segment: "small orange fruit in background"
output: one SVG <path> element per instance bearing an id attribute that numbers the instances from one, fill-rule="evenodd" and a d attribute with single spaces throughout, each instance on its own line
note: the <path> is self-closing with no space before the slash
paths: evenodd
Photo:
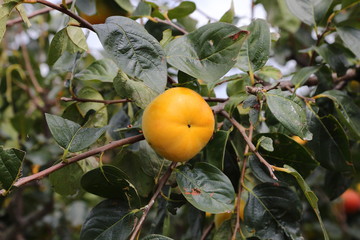
<path id="1" fill-rule="evenodd" d="M 352 214 L 358 212 L 356 211 L 360 211 L 360 197 L 359 193 L 358 193 L 352 189 L 347 189 L 341 196 L 342 201 L 343 199 L 344 209 L 347 214 Z"/>
<path id="2" fill-rule="evenodd" d="M 160 155 L 169 160 L 176 162 L 185 162 L 193 157 L 202 150 L 213 135 L 214 127 L 214 116 L 212 110 L 204 99 L 197 93 L 191 89 L 180 87 L 176 87 L 168 90 L 155 98 L 146 108 L 143 114 L 142 121 L 142 128 L 145 138 L 152 148 Z"/>

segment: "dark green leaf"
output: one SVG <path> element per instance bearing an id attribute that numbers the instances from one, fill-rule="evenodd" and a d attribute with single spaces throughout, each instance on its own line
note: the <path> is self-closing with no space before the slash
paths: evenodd
<path id="1" fill-rule="evenodd" d="M 195 207 L 200 210 L 213 213 L 229 212 L 233 210 L 234 206 L 235 194 L 234 189 L 228 177 L 217 168 L 210 164 L 202 162 L 200 163 L 196 163 L 193 169 L 189 168 L 189 166 L 185 165 L 179 167 L 176 172 L 176 179 L 180 189 L 185 198 Z"/>
<path id="2" fill-rule="evenodd" d="M 151 15 L 151 11 L 152 9 L 150 4 L 143 1 L 140 1 L 136 8 L 132 14 L 132 16 L 140 17 L 144 17 L 149 16 Z"/>
<path id="3" fill-rule="evenodd" d="M 206 83 L 210 83 L 219 79 L 235 65 L 235 59 L 239 52 L 243 42 L 248 33 L 247 31 L 243 31 L 232 25 L 225 23 L 212 23 L 206 25 L 187 35 L 176 39 L 169 43 L 166 47 L 167 58 L 169 63 L 180 70 L 196 78 L 203 79 Z"/>
<path id="4" fill-rule="evenodd" d="M 305 112 L 303 108 L 293 101 L 280 95 L 277 95 L 275 91 L 270 91 L 265 93 L 267 104 L 270 110 L 276 119 L 288 130 L 295 135 L 296 135 L 305 140 L 311 140 L 313 135 L 309 132 L 307 124 L 306 116 Z"/>
<path id="5" fill-rule="evenodd" d="M 356 55 L 359 60 L 360 58 L 360 41 L 359 43 L 360 35 L 360 29 L 352 27 L 344 26 L 342 27 L 337 27 L 336 30 L 341 38 L 349 49 Z"/>
<path id="6" fill-rule="evenodd" d="M 262 239 L 303 239 L 300 235 L 300 229 L 301 207 L 301 203 L 297 195 L 289 188 L 284 186 L 280 186 L 268 183 L 264 183 L 256 186 L 253 190 L 249 190 L 250 192 L 244 213 L 245 221 L 246 225 L 256 233 L 254 234 Z"/>
<path id="7" fill-rule="evenodd" d="M 143 27 L 143 26 L 128 18 L 119 16 L 115 16 L 107 19 L 106 24 L 93 25 L 105 49 L 122 71 L 132 77 L 135 77 L 140 79 L 150 88 L 159 93 L 164 91 L 167 80 L 167 69 L 165 57 L 162 48 L 155 38 L 150 35 Z"/>
<path id="8" fill-rule="evenodd" d="M 285 135 L 278 133 L 268 133 L 266 134 L 256 135 L 254 139 L 255 141 L 263 136 L 273 139 L 273 143 L 274 151 L 268 151 L 264 149 L 260 148 L 259 151 L 264 158 L 272 164 L 282 167 L 285 164 L 289 165 L 298 170 L 303 176 L 307 176 L 318 164 L 308 151 L 301 145 L 291 138 Z"/>
<path id="9" fill-rule="evenodd" d="M 22 162 L 25 156 L 25 152 L 22 151 L 17 149 L 12 148 L 10 149 L 5 149 L 4 150 L 2 146 L 0 146 L 0 187 L 6 189 L 4 190 L 9 190 L 15 181 L 19 178 L 21 169 Z"/>
<path id="10" fill-rule="evenodd" d="M 106 131 L 106 127 L 102 128 L 82 128 L 79 124 L 55 115 L 47 114 L 46 113 L 45 117 L 50 130 L 57 143 L 62 147 L 67 150 L 71 152 L 76 152 L 85 149 L 91 145 Z"/>
<path id="11" fill-rule="evenodd" d="M 128 177 L 124 172 L 119 169 L 115 167 L 110 165 L 106 165 L 92 170 L 83 175 L 81 179 L 81 185 L 86 191 L 105 198 L 117 198 L 129 203 L 130 208 L 140 208 L 140 201 L 136 190 L 134 186 L 129 182 Z"/>
<path id="12" fill-rule="evenodd" d="M 96 80 L 104 82 L 113 82 L 113 80 L 116 76 L 118 71 L 118 69 L 116 65 L 112 60 L 108 59 L 104 59 L 98 60 L 94 62 L 89 66 L 85 69 L 74 75 L 76 76 L 73 76 L 77 79 L 85 81 L 90 80 Z"/>
<path id="13" fill-rule="evenodd" d="M 114 80 L 114 87 L 118 95 L 122 98 L 132 99 L 135 103 L 138 106 L 143 109 L 159 94 L 141 81 L 136 79 L 132 79 L 127 76 L 124 72 L 120 71 L 119 71 L 115 79 Z"/>
<path id="14" fill-rule="evenodd" d="M 236 66 L 240 68 L 241 70 L 246 71 L 254 72 L 262 68 L 266 63 L 269 57 L 270 53 L 271 39 L 269 25 L 265 20 L 261 19 L 256 19 L 246 28 L 250 33 L 249 37 L 248 37 L 243 45 L 239 54 Z"/>
<path id="15" fill-rule="evenodd" d="M 301 86 L 307 81 L 310 76 L 319 70 L 321 66 L 309 66 L 311 67 L 306 67 L 302 68 L 294 74 L 291 80 L 291 81 L 294 85 L 296 89 L 297 88 Z"/>
<path id="16" fill-rule="evenodd" d="M 109 199 L 101 202 L 93 208 L 87 217 L 82 227 L 80 237 L 81 240 L 98 240 L 121 239 L 128 239 L 133 229 L 135 218 L 133 214 L 128 211 L 127 203 L 120 200 Z"/>
<path id="17" fill-rule="evenodd" d="M 339 123 L 334 117 L 330 115 L 322 118 L 317 115 L 312 109 L 308 109 L 311 111 L 309 112 L 311 124 L 310 127 L 313 132 L 313 140 L 309 142 L 309 146 L 314 152 L 316 160 L 320 162 L 322 166 L 328 169 L 335 171 L 351 171 L 351 160 L 349 148 L 349 144 L 347 136 L 342 127 Z"/>
<path id="18" fill-rule="evenodd" d="M 168 11 L 168 17 L 171 19 L 176 19 L 185 17 L 189 15 L 196 10 L 196 6 L 194 2 L 188 1 L 182 1 L 178 6 Z"/>
<path id="19" fill-rule="evenodd" d="M 207 162 L 208 162 L 221 170 L 225 169 L 224 168 L 224 159 L 226 146 L 230 131 L 227 131 L 221 130 L 216 132 L 211 140 L 210 140 L 205 149 Z"/>
<path id="20" fill-rule="evenodd" d="M 220 18 L 219 22 L 233 23 L 235 15 L 234 3 L 233 0 L 231 2 L 231 6 L 229 10 Z"/>
<path id="21" fill-rule="evenodd" d="M 360 109 L 350 97 L 343 92 L 336 90 L 332 90 L 324 92 L 316 97 L 325 97 L 330 99 L 334 102 L 337 114 L 338 117 L 340 121 L 352 134 L 351 136 L 357 139 L 360 139 Z"/>
<path id="22" fill-rule="evenodd" d="M 320 0 L 322 1 L 314 0 L 286 0 L 287 5 L 290 11 L 303 22 L 309 25 L 316 25 L 323 20 L 324 17 L 330 6 L 332 2 L 332 0 Z"/>
<path id="23" fill-rule="evenodd" d="M 345 52 L 344 47 L 339 44 L 333 43 L 335 44 L 328 45 L 330 44 L 324 44 L 319 47 L 315 48 L 317 52 L 324 60 L 327 64 L 329 64 L 332 69 L 336 71 L 338 75 L 344 75 L 350 65 Z"/>
<path id="24" fill-rule="evenodd" d="M 156 234 L 153 234 L 149 235 L 141 239 L 142 240 L 173 240 L 173 239 L 168 237 Z"/>

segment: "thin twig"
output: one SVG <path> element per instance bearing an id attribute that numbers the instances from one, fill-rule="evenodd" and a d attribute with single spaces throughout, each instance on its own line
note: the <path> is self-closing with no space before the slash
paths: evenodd
<path id="1" fill-rule="evenodd" d="M 41 15 L 49 12 L 55 9 L 49 7 L 45 7 L 45 8 L 40 9 L 33 12 L 26 17 L 29 19 L 30 19 L 39 15 Z M 21 17 L 17 17 L 17 18 L 12 19 L 8 21 L 7 20 L 6 26 L 9 27 L 19 23 L 23 22 L 23 19 Z M 71 4 L 73 0 L 69 0 L 65 3 L 67 4 Z"/>
<path id="2" fill-rule="evenodd" d="M 75 101 L 78 102 L 90 102 L 103 103 L 107 105 L 110 104 L 124 103 L 128 102 L 132 102 L 132 100 L 128 99 L 123 99 L 111 100 L 107 100 L 89 99 L 79 98 L 75 96 L 73 97 L 68 98 L 66 97 L 62 97 L 60 100 L 67 102 Z"/>
<path id="3" fill-rule="evenodd" d="M 155 18 L 156 21 L 162 23 L 166 24 L 173 27 L 181 32 L 185 34 L 188 34 L 188 32 L 184 29 L 179 26 L 171 21 L 171 20 L 168 19 L 164 20 L 157 18 Z"/>
<path id="4" fill-rule="evenodd" d="M 205 240 L 215 226 L 214 221 L 210 224 L 209 224 L 208 228 L 207 226 L 203 233 L 201 237 L 201 240 Z"/>
<path id="5" fill-rule="evenodd" d="M 34 86 L 35 89 L 37 93 L 41 93 L 40 94 L 44 92 L 44 90 L 40 85 L 36 77 L 32 67 L 28 51 L 27 47 L 23 44 L 21 44 L 21 49 L 23 56 L 25 64 L 25 67 L 31 81 Z"/>
<path id="6" fill-rule="evenodd" d="M 208 102 L 225 102 L 229 100 L 229 98 L 223 98 L 209 97 L 203 97 L 204 100 Z"/>
<path id="7" fill-rule="evenodd" d="M 88 151 L 75 156 L 70 158 L 55 165 L 37 173 L 29 176 L 20 178 L 14 183 L 13 187 L 18 187 L 26 184 L 32 181 L 41 179 L 58 170 L 69 165 L 78 161 L 86 158 L 106 151 L 115 148 L 125 145 L 134 143 L 140 141 L 144 139 L 144 137 L 142 134 L 138 135 L 123 139 L 115 141 L 112 142 L 108 144 Z M 0 195 L 4 195 L 6 193 L 6 189 L 2 189 L 1 191 L 0 189 Z"/>
<path id="8" fill-rule="evenodd" d="M 251 140 L 247 135 L 244 127 L 227 113 L 225 110 L 221 110 L 220 113 L 222 115 L 230 121 L 239 131 L 242 135 L 245 141 L 249 147 L 251 152 L 252 151 L 255 154 L 260 161 L 261 162 L 268 168 L 270 175 L 273 179 L 277 180 L 277 177 L 273 174 L 274 170 L 271 164 L 270 164 L 262 157 L 253 144 Z"/>
<path id="9" fill-rule="evenodd" d="M 149 202 L 144 208 L 144 212 L 142 216 L 139 221 L 138 221 L 134 230 L 131 235 L 130 240 L 134 240 L 138 238 L 137 237 L 146 218 L 151 208 L 154 204 L 156 199 L 160 194 L 163 187 L 166 183 L 170 176 L 174 168 L 176 167 L 177 163 L 178 162 L 173 162 L 169 167 L 165 173 L 159 181 L 159 183 L 156 190 L 154 194 L 151 198 Z"/>
<path id="10" fill-rule="evenodd" d="M 249 145 L 246 145 L 244 152 L 244 156 L 245 156 L 243 160 L 241 172 L 240 181 L 239 179 L 238 193 L 236 205 L 237 215 L 236 222 L 232 238 L 232 240 L 235 240 L 237 231 L 240 229 L 240 215 L 241 205 L 240 207 L 241 201 L 241 197 L 243 189 L 243 185 L 245 177 L 245 173 L 247 162 L 247 157 L 249 150 Z M 252 139 L 253 131 L 253 127 L 251 124 L 249 131 L 249 137 L 250 141 Z"/>
<path id="11" fill-rule="evenodd" d="M 25 0 L 24 3 L 38 3 L 42 4 L 59 11 L 69 16 L 74 19 L 80 23 L 80 27 L 83 27 L 88 29 L 92 31 L 95 31 L 92 25 L 87 21 L 69 10 L 64 6 L 61 4 L 62 5 L 57 5 L 45 0 Z"/>

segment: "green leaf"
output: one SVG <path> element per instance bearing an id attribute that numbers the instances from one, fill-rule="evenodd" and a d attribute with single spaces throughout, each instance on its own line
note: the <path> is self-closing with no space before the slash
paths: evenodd
<path id="1" fill-rule="evenodd" d="M 81 185 L 84 190 L 88 192 L 92 193 L 101 197 L 115 199 L 120 199 L 129 203 L 130 208 L 140 208 L 140 202 L 139 197 L 135 188 L 129 181 L 128 176 L 122 171 L 116 167 L 110 165 L 106 165 L 92 170 L 83 175 L 81 179 Z"/>
<path id="2" fill-rule="evenodd" d="M 231 2 L 231 6 L 229 10 L 220 18 L 219 22 L 232 23 L 233 23 L 235 15 L 234 3 L 233 0 Z"/>
<path id="3" fill-rule="evenodd" d="M 337 72 L 337 74 L 341 76 L 345 74 L 347 70 L 350 66 L 351 65 L 347 58 L 346 52 L 343 50 L 345 49 L 342 45 L 335 43 L 330 45 L 328 44 L 324 44 L 320 46 L 315 48 L 317 52 L 323 59 L 326 63 L 330 65 L 331 68 Z"/>
<path id="4" fill-rule="evenodd" d="M 101 128 L 82 128 L 79 124 L 55 115 L 48 114 L 46 113 L 45 115 L 47 123 L 52 134 L 57 143 L 63 148 L 71 152 L 77 152 L 83 150 L 91 145 L 106 131 L 107 127 Z"/>
<path id="5" fill-rule="evenodd" d="M 350 97 L 345 93 L 338 90 L 330 90 L 318 95 L 317 94 L 317 98 L 324 97 L 331 99 L 334 103 L 337 114 L 337 116 L 342 124 L 349 130 L 352 135 L 351 136 L 357 139 L 360 139 L 360 109 Z"/>
<path id="6" fill-rule="evenodd" d="M 16 7 L 19 2 L 20 1 L 7 1 L 9 2 L 2 3 L 0 6 L 0 42 L 1 42 L 5 33 L 6 29 L 6 24 L 12 10 Z"/>
<path id="7" fill-rule="evenodd" d="M 228 177 L 217 168 L 210 164 L 202 162 L 196 163 L 193 169 L 186 165 L 180 166 L 176 171 L 176 179 L 180 189 L 185 198 L 195 207 L 200 210 L 212 213 L 230 212 L 234 209 L 235 191 Z"/>
<path id="8" fill-rule="evenodd" d="M 187 35 L 177 38 L 168 44 L 165 49 L 167 54 L 168 63 L 182 71 L 196 78 L 203 79 L 206 83 L 210 83 L 219 79 L 233 67 L 237 56 L 244 40 L 248 33 L 247 31 L 243 31 L 233 25 L 225 23 L 212 23 L 206 25 Z"/>
<path id="9" fill-rule="evenodd" d="M 84 12 L 85 14 L 90 16 L 96 14 L 97 10 L 96 5 L 96 0 L 77 0 L 76 3 L 76 7 L 82 11 L 80 12 Z"/>
<path id="10" fill-rule="evenodd" d="M 289 165 L 296 169 L 304 176 L 308 176 L 313 169 L 318 166 L 318 162 L 312 157 L 308 150 L 291 138 L 283 134 L 277 133 L 269 133 L 265 134 L 259 134 L 254 137 L 254 141 L 258 141 L 262 137 L 272 138 L 274 150 L 270 151 L 263 148 L 259 149 L 260 154 L 268 161 L 272 164 L 282 167 L 285 164 Z M 283 153 L 286 152 L 286 154 Z"/>
<path id="11" fill-rule="evenodd" d="M 108 113 L 104 103 L 88 102 L 78 102 L 77 101 L 76 106 L 79 112 L 83 118 L 88 118 L 86 123 L 86 127 L 103 127 L 107 125 L 108 119 Z M 89 87 L 84 87 L 76 94 L 79 98 L 99 100 L 104 100 L 102 96 L 98 91 L 93 88 Z"/>
<path id="12" fill-rule="evenodd" d="M 320 0 L 322 1 L 316 0 L 286 0 L 287 5 L 290 11 L 303 22 L 307 24 L 308 25 L 316 25 L 323 20 L 323 19 L 332 3 L 332 0 Z"/>
<path id="13" fill-rule="evenodd" d="M 152 9 L 150 4 L 146 2 L 140 1 L 136 8 L 132 14 L 132 16 L 141 17 L 151 16 L 151 11 Z"/>
<path id="14" fill-rule="evenodd" d="M 114 86 L 115 89 L 118 95 L 122 98 L 130 99 L 134 101 L 136 105 L 143 109 L 159 94 L 157 92 L 150 88 L 141 81 L 136 79 L 132 79 L 127 76 L 124 72 L 120 71 L 119 71 L 113 82 Z"/>
<path id="15" fill-rule="evenodd" d="M 206 157 L 207 162 L 208 162 L 221 170 L 225 169 L 224 168 L 224 160 L 227 141 L 230 133 L 230 131 L 218 130 L 214 135 L 212 139 L 210 140 L 205 149 Z"/>
<path id="16" fill-rule="evenodd" d="M 339 123 L 334 117 L 330 115 L 325 117 L 320 117 L 315 113 L 313 109 L 309 109 L 310 113 L 309 114 L 311 123 L 310 127 L 313 132 L 314 136 L 313 140 L 309 142 L 309 147 L 314 151 L 315 157 L 321 164 L 324 167 L 333 171 L 352 171 L 351 162 L 351 158 L 349 148 L 349 144 L 347 136 L 342 127 Z"/>
<path id="17" fill-rule="evenodd" d="M 57 32 L 51 42 L 48 55 L 48 64 L 52 65 L 66 52 L 71 54 L 79 52 L 83 52 L 87 50 L 86 40 L 84 34 L 80 28 L 72 26 L 69 26 Z"/>
<path id="18" fill-rule="evenodd" d="M 348 48 L 356 55 L 359 60 L 360 58 L 360 41 L 359 43 L 360 35 L 360 29 L 352 27 L 346 26 L 341 26 L 335 28 L 340 37 Z"/>
<path id="19" fill-rule="evenodd" d="M 277 68 L 270 66 L 264 66 L 256 72 L 256 75 L 260 77 L 262 79 L 266 81 L 271 82 L 271 80 L 279 80 L 282 78 L 282 74 L 280 70 Z"/>
<path id="20" fill-rule="evenodd" d="M 80 235 L 80 240 L 98 240 L 121 239 L 128 239 L 133 229 L 134 225 L 135 218 L 134 214 L 130 213 L 127 206 L 127 203 L 120 200 L 109 199 L 101 202 L 93 208 L 87 217 L 82 227 Z"/>
<path id="21" fill-rule="evenodd" d="M 156 234 L 153 234 L 149 235 L 141 239 L 142 240 L 173 240 L 173 239 L 168 237 Z"/>
<path id="22" fill-rule="evenodd" d="M 115 1 L 120 7 L 124 9 L 128 12 L 133 12 L 134 10 L 134 8 L 130 1 L 131 0 L 115 0 Z"/>
<path id="23" fill-rule="evenodd" d="M 244 214 L 245 222 L 247 226 L 254 231 L 255 235 L 262 239 L 302 239 L 300 235 L 300 221 L 302 212 L 301 203 L 297 195 L 288 187 L 275 185 L 271 183 L 263 183 L 258 185 L 252 190 L 249 189 L 249 197 L 246 204 Z"/>
<path id="24" fill-rule="evenodd" d="M 97 80 L 103 82 L 113 82 L 113 80 L 116 76 L 118 71 L 118 67 L 117 66 L 112 60 L 108 59 L 105 59 L 107 58 L 95 61 L 89 66 L 78 73 L 76 73 L 74 77 L 79 80 L 85 81 L 92 80 Z"/>
<path id="25" fill-rule="evenodd" d="M 169 19 L 176 19 L 185 17 L 189 15 L 195 11 L 196 10 L 196 6 L 194 2 L 188 1 L 182 1 L 178 6 L 168 11 L 168 15 Z"/>
<path id="26" fill-rule="evenodd" d="M 28 18 L 26 12 L 25 8 L 24 7 L 21 3 L 20 5 L 18 5 L 17 4 L 16 9 L 23 21 L 29 29 L 30 26 L 31 28 L 31 23 Z"/>
<path id="27" fill-rule="evenodd" d="M 140 79 L 150 88 L 158 93 L 160 93 L 164 91 L 167 80 L 167 66 L 163 50 L 157 40 L 146 31 L 143 26 L 128 18 L 119 16 L 115 16 L 107 19 L 105 24 L 94 25 L 94 28 L 107 52 L 113 59 L 120 69 L 130 76 Z"/>
<path id="28" fill-rule="evenodd" d="M 310 205 L 313 209 L 317 217 L 323 232 L 324 238 L 326 240 L 330 239 L 329 238 L 321 217 L 320 212 L 318 206 L 318 199 L 314 192 L 312 191 L 306 182 L 303 178 L 296 170 L 291 167 L 287 165 L 284 165 L 284 167 L 287 171 L 286 172 L 294 176 L 302 190 Z"/>
<path id="29" fill-rule="evenodd" d="M 303 108 L 293 101 L 283 96 L 274 94 L 276 91 L 270 91 L 265 93 L 267 104 L 270 110 L 276 119 L 288 130 L 295 135 L 296 135 L 305 140 L 311 140 L 313 135 L 309 132 L 307 124 L 305 112 Z"/>
<path id="30" fill-rule="evenodd" d="M 3 188 L 8 191 L 16 180 L 20 177 L 21 166 L 25 156 L 25 152 L 22 151 L 17 149 L 12 148 L 10 149 L 4 149 L 1 145 L 0 148 L 0 187 Z"/>
<path id="31" fill-rule="evenodd" d="M 291 81 L 294 85 L 296 89 L 297 88 L 301 86 L 307 81 L 310 76 L 318 71 L 321 67 L 322 66 L 308 66 L 310 67 L 306 67 L 302 68 L 294 74 L 291 80 Z"/>
<path id="32" fill-rule="evenodd" d="M 342 7 L 341 8 L 343 9 L 350 6 L 351 5 L 355 3 L 359 3 L 359 0 L 344 0 L 340 1 L 342 2 Z"/>
<path id="33" fill-rule="evenodd" d="M 273 144 L 273 140 L 271 138 L 263 136 L 262 136 L 258 139 L 257 143 L 257 147 L 259 145 L 265 150 L 269 152 L 273 152 L 274 150 Z"/>
<path id="34" fill-rule="evenodd" d="M 252 21 L 250 25 L 246 28 L 250 33 L 249 37 L 246 40 L 242 47 L 237 60 L 236 66 L 244 71 L 254 72 L 262 68 L 266 63 L 269 57 L 270 53 L 271 39 L 269 25 L 265 20 L 261 19 L 257 19 Z"/>

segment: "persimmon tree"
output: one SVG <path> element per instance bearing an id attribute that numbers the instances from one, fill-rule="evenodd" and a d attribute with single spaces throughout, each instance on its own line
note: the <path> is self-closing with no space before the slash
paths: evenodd
<path id="1" fill-rule="evenodd" d="M 92 24 L 78 15 L 79 10 L 87 15 L 100 11 L 94 1 L 79 0 L 65 1 L 57 4 L 44 0 L 3 0 L 0 9 L 1 66 L 0 71 L 0 204 L 0 239 L 11 239 L 207 239 L 355 239 L 360 233 L 356 226 L 360 220 L 359 210 L 347 216 L 338 197 L 349 188 L 356 188 L 359 181 L 360 155 L 360 66 L 360 0 L 296 0 L 253 1 L 252 9 L 263 5 L 268 19 L 252 19 L 248 25 L 242 26 L 232 4 L 219 20 L 210 18 L 207 24 L 201 26 L 190 16 L 198 8 L 192 1 L 169 1 L 165 6 L 149 1 L 136 1 L 118 0 L 114 1 L 126 12 L 123 16 L 110 16 L 104 23 Z M 143 111 L 152 100 L 167 89 L 179 86 L 192 89 L 200 94 L 211 107 L 216 121 L 212 138 L 201 152 L 186 163 L 172 163 L 156 153 L 143 138 L 141 127 Z M 89 50 L 86 39 L 90 32 L 96 33 L 104 49 L 100 57 Z M 214 95 L 217 88 L 226 88 L 226 97 Z"/>

